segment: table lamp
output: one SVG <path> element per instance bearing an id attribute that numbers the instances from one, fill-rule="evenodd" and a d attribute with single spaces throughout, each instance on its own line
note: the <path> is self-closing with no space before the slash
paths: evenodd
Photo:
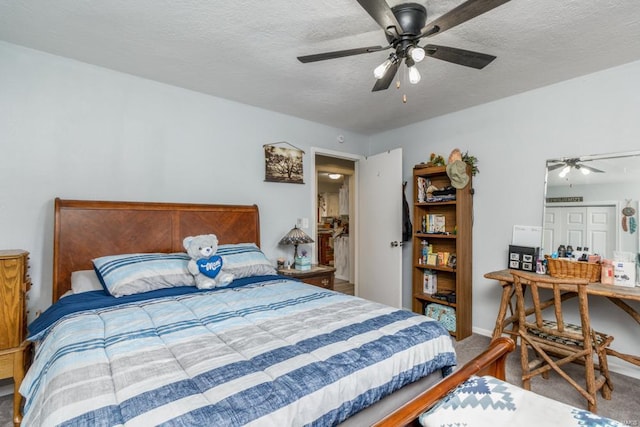
<path id="1" fill-rule="evenodd" d="M 301 244 L 313 243 L 315 241 L 300 229 L 296 225 L 280 240 L 279 245 L 294 245 L 294 261 L 298 256 L 298 245 Z"/>

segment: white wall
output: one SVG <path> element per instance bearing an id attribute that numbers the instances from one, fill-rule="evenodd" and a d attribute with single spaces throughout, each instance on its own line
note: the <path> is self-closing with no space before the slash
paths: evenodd
<path id="1" fill-rule="evenodd" d="M 308 217 L 311 211 L 310 184 L 315 176 L 310 166 L 310 146 L 357 154 L 369 146 L 364 136 L 147 80 L 0 42 L 0 248 L 24 248 L 30 252 L 32 287 L 29 304 L 31 315 L 48 306 L 51 300 L 53 211 L 53 198 L 171 202 L 256 204 L 260 207 L 262 248 L 271 259 L 292 252 L 291 248 L 278 247 L 277 242 L 295 223 L 297 217 Z M 287 141 L 304 150 L 304 185 L 264 182 L 264 157 L 262 144 Z M 338 134 L 346 136 L 343 145 L 335 141 Z"/>
<path id="2" fill-rule="evenodd" d="M 446 158 L 452 149 L 457 147 L 478 157 L 479 174 L 474 178 L 473 293 L 473 324 L 476 331 L 487 332 L 493 329 L 500 298 L 500 287 L 482 276 L 487 272 L 506 268 L 507 247 L 510 241 L 513 225 L 542 225 L 543 195 L 546 159 L 570 156 L 637 150 L 640 139 L 640 125 L 637 119 L 640 115 L 640 61 L 627 65 L 575 79 L 377 135 L 371 138 L 371 152 L 375 153 L 396 147 L 399 141 L 403 142 L 404 179 L 412 183 L 412 166 L 420 162 L 427 161 L 431 152 L 442 154 Z M 615 334 L 614 348 L 640 355 L 640 343 L 637 339 L 639 325 L 607 301 L 600 300 L 592 304 L 592 316 L 595 326 Z M 410 279 L 411 269 L 410 248 L 404 250 L 404 305 L 410 307 Z"/>
<path id="3" fill-rule="evenodd" d="M 29 303 L 32 312 L 50 305 L 54 198 L 215 203 L 258 203 L 261 213 L 262 247 L 272 259 L 287 251 L 276 244 L 298 217 L 308 217 L 311 210 L 309 155 L 312 147 L 364 155 L 396 148 L 403 141 L 404 179 L 411 181 L 412 165 L 427 160 L 432 151 L 446 156 L 455 146 L 478 157 L 480 173 L 474 178 L 474 330 L 485 333 L 492 330 L 501 291 L 496 284 L 483 278 L 484 272 L 506 268 L 506 252 L 513 224 L 541 225 L 545 159 L 639 149 L 640 125 L 636 124 L 640 111 L 640 62 L 598 73 L 384 133 L 369 138 L 337 129 L 0 42 L 0 248 L 24 248 L 31 252 L 31 274 L 34 284 Z M 285 140 L 305 150 L 305 185 L 265 183 L 262 144 Z M 592 307 L 595 326 L 615 333 L 614 348 L 640 354 L 636 323 L 605 301 L 600 301 Z M 410 306 L 410 248 L 404 248 L 404 306 Z M 344 145 L 336 143 L 338 133 L 346 136 Z"/>

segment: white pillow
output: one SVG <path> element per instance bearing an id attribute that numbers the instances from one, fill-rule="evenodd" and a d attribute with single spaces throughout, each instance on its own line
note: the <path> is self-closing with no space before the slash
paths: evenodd
<path id="1" fill-rule="evenodd" d="M 165 288 L 181 286 L 195 286 L 194 277 L 188 270 L 189 255 L 185 253 L 137 253 L 106 256 L 93 259 L 94 269 L 99 280 L 106 292 L 114 297 L 118 297 L 146 292 Z"/>
<path id="2" fill-rule="evenodd" d="M 74 294 L 91 291 L 104 290 L 102 285 L 94 270 L 82 270 L 78 271 L 72 272 L 71 277 L 71 289 Z"/>
<path id="3" fill-rule="evenodd" d="M 263 252 L 253 243 L 239 243 L 237 244 L 227 244 L 219 245 L 216 255 L 222 256 L 223 262 L 223 268 L 224 272 L 233 274 L 235 279 L 261 275 L 277 275 L 275 268 Z"/>

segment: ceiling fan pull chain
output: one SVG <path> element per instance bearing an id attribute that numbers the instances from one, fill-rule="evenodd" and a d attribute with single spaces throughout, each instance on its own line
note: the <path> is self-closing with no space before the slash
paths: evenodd
<path id="1" fill-rule="evenodd" d="M 404 88 L 406 87 L 406 67 L 403 67 L 401 71 L 397 74 L 398 78 L 396 85 L 397 89 Z M 407 97 L 406 93 L 403 93 L 402 97 L 402 101 L 405 105 L 407 102 Z M 402 85 L 401 83 L 402 80 Z"/>

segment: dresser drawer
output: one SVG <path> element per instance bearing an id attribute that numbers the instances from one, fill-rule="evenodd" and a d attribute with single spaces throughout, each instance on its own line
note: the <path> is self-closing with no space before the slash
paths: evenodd
<path id="1" fill-rule="evenodd" d="M 0 355 L 0 379 L 10 378 L 13 377 L 14 365 L 14 354 L 16 354 L 12 352 L 10 353 Z"/>
<path id="2" fill-rule="evenodd" d="M 302 281 L 309 284 L 328 289 L 333 290 L 333 273 L 326 273 L 328 274 L 316 275 L 318 276 L 308 277 L 302 278 Z"/>
<path id="3" fill-rule="evenodd" d="M 327 266 L 322 266 L 314 265 L 308 270 L 284 269 L 279 269 L 278 273 L 285 276 L 298 279 L 305 283 L 320 287 L 327 289 L 333 290 L 334 282 L 334 276 L 335 268 Z"/>

